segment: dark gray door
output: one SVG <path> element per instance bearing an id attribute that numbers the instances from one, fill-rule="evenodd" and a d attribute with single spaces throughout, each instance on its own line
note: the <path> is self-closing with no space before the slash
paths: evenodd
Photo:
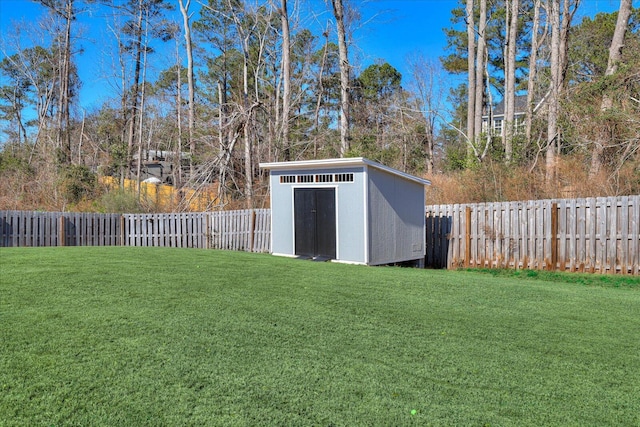
<path id="1" fill-rule="evenodd" d="M 304 189 L 294 189 L 295 250 L 295 254 L 300 256 L 336 258 L 336 222 L 335 199 L 335 188 Z"/>

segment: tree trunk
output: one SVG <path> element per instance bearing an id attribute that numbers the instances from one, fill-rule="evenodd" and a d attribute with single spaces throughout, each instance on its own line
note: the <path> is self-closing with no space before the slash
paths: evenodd
<path id="1" fill-rule="evenodd" d="M 527 107 L 525 119 L 526 121 L 526 125 L 525 133 L 526 143 L 529 147 L 532 141 L 532 127 L 534 110 L 535 94 L 535 84 L 537 76 L 537 59 L 538 49 L 543 40 L 538 40 L 538 33 L 540 26 L 540 16 L 541 0 L 535 0 L 534 9 L 534 13 L 529 62 L 529 72 L 527 86 Z"/>
<path id="2" fill-rule="evenodd" d="M 513 137 L 515 133 L 515 70 L 518 18 L 519 0 L 510 0 L 507 4 L 507 31 L 505 51 L 505 89 L 504 104 L 503 143 L 505 151 L 505 159 L 508 164 L 512 159 L 513 143 Z"/>
<path id="3" fill-rule="evenodd" d="M 318 148 L 319 126 L 319 122 L 321 103 L 324 92 L 323 78 L 325 65 L 328 53 L 329 43 L 329 25 L 327 22 L 327 30 L 323 34 L 325 38 L 325 42 L 323 52 L 320 68 L 318 75 L 318 88 L 316 92 L 317 99 L 316 100 L 316 107 L 314 115 L 314 128 L 316 132 L 314 139 L 314 158 L 317 158 Z"/>
<path id="4" fill-rule="evenodd" d="M 147 63 L 147 49 L 144 49 L 144 53 L 142 57 L 142 79 L 143 83 L 141 88 L 139 110 L 139 128 L 137 133 L 138 141 L 138 155 L 136 173 L 136 185 L 138 201 L 141 201 L 141 169 L 142 163 L 143 125 L 144 125 L 143 116 L 145 104 L 145 87 L 144 82 L 146 77 Z M 145 26 L 145 46 L 147 45 L 148 23 Z"/>
<path id="5" fill-rule="evenodd" d="M 57 92 L 58 96 L 58 104 L 56 114 L 56 134 L 55 141 L 57 153 L 57 159 L 58 163 L 63 165 L 72 163 L 72 152 L 70 126 L 71 68 L 71 23 L 75 19 L 74 0 L 64 0 L 64 2 L 60 2 L 49 0 L 40 0 L 40 3 L 64 21 L 64 33 L 54 35 L 54 38 L 58 44 L 58 62 L 56 65 L 58 84 Z"/>
<path id="6" fill-rule="evenodd" d="M 475 141 L 472 141 L 476 147 L 480 145 L 480 139 L 482 132 L 482 122 L 485 86 L 483 76 L 485 68 L 486 40 L 487 5 L 487 0 L 480 0 L 480 20 L 478 26 L 478 39 L 476 55 L 475 80 L 475 98 L 474 121 L 474 131 Z"/>
<path id="7" fill-rule="evenodd" d="M 132 99 L 128 138 L 126 163 L 128 169 L 130 167 L 132 159 L 133 149 L 136 133 L 136 121 L 138 114 L 138 109 L 141 67 L 142 45 L 143 0 L 139 0 L 139 5 L 136 29 L 135 56 L 135 63 L 133 85 L 131 95 Z"/>
<path id="8" fill-rule="evenodd" d="M 468 47 L 467 59 L 468 73 L 467 113 L 467 139 L 468 143 L 467 156 L 469 159 L 473 154 L 473 146 L 475 139 L 475 112 L 476 104 L 475 100 L 476 92 L 476 71 L 475 48 L 476 50 L 475 40 L 474 0 L 466 0 L 466 23 Z"/>
<path id="9" fill-rule="evenodd" d="M 287 161 L 291 160 L 291 156 L 289 140 L 289 122 L 291 98 L 291 76 L 290 39 L 289 22 L 287 6 L 287 0 L 281 0 L 281 9 L 280 13 L 281 17 L 282 33 L 282 46 L 283 90 L 282 119 L 281 123 L 282 143 L 284 150 L 284 160 Z"/>
<path id="10" fill-rule="evenodd" d="M 631 0 L 621 0 L 615 30 L 609 50 L 609 56 L 605 76 L 610 76 L 616 73 L 618 65 L 622 58 L 622 52 L 624 45 L 624 40 L 632 7 Z M 606 129 L 602 128 L 599 132 L 593 145 L 591 164 L 589 174 L 590 177 L 594 177 L 602 168 L 604 149 L 609 143 Z M 612 108 L 613 100 L 606 92 L 603 96 L 600 107 L 601 112 L 605 112 Z"/>
<path id="11" fill-rule="evenodd" d="M 563 0 L 563 10 L 561 16 L 560 45 L 559 61 L 560 79 L 560 91 L 565 90 L 566 77 L 568 69 L 568 61 L 569 33 L 572 21 L 581 0 Z"/>
<path id="12" fill-rule="evenodd" d="M 551 37 L 551 58 L 550 62 L 551 68 L 551 78 L 549 92 L 547 134 L 546 163 L 546 181 L 547 185 L 551 185 L 555 181 L 556 175 L 556 151 L 558 144 L 558 136 L 557 119 L 559 108 L 559 96 L 561 72 L 560 67 L 560 0 L 550 0 L 550 23 L 552 32 Z"/>
<path id="13" fill-rule="evenodd" d="M 62 121 L 59 131 L 62 135 L 62 141 L 64 156 L 64 160 L 66 164 L 70 164 L 72 160 L 71 133 L 70 126 L 70 99 L 71 69 L 70 65 L 71 49 L 71 23 L 74 18 L 73 5 L 73 0 L 68 0 L 65 7 L 65 19 L 66 23 L 65 32 L 63 67 L 63 76 L 61 83 L 62 111 L 61 110 Z"/>
<path id="14" fill-rule="evenodd" d="M 173 158 L 173 185 L 175 189 L 181 189 L 183 184 L 182 167 L 182 142 L 183 138 L 182 111 L 182 89 L 181 68 L 181 64 L 179 52 L 179 43 L 176 41 L 176 107 L 177 133 L 178 131 L 176 152 Z"/>
<path id="15" fill-rule="evenodd" d="M 195 153 L 195 141 L 194 137 L 195 119 L 195 99 L 194 76 L 193 54 L 192 39 L 191 34 L 189 9 L 191 0 L 179 0 L 180 9 L 183 17 L 183 21 L 186 51 L 187 55 L 187 68 L 188 90 L 188 142 L 190 154 L 190 177 L 194 178 L 194 169 L 193 160 Z"/>
<path id="16" fill-rule="evenodd" d="M 349 95 L 350 73 L 350 67 L 348 57 L 344 16 L 343 0 L 332 0 L 333 9 L 337 27 L 339 53 L 340 59 L 341 102 L 340 117 L 340 157 L 344 157 L 350 147 L 349 134 L 349 118 L 350 102 Z"/>
<path id="17" fill-rule="evenodd" d="M 251 120 L 251 113 L 249 107 L 248 96 L 248 89 L 249 85 L 248 78 L 249 55 L 248 46 L 248 38 L 245 38 L 244 49 L 243 74 L 243 97 L 245 120 L 243 128 L 244 140 L 244 157 L 245 179 L 245 193 L 247 209 L 253 209 L 253 176 L 252 153 L 252 146 L 249 131 Z"/>

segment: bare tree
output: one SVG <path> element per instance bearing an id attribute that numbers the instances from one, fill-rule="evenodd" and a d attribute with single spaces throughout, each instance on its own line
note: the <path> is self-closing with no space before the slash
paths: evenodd
<path id="1" fill-rule="evenodd" d="M 615 74 L 622 58 L 622 52 L 624 45 L 624 40 L 627 29 L 632 7 L 631 0 L 621 0 L 615 30 L 609 50 L 609 54 L 605 76 L 611 76 Z M 602 166 L 604 150 L 608 142 L 607 132 L 602 128 L 598 133 L 597 138 L 593 144 L 591 164 L 589 174 L 593 178 L 600 170 Z M 600 109 L 603 113 L 611 109 L 613 105 L 613 100 L 609 94 L 605 93 L 601 102 Z"/>
<path id="2" fill-rule="evenodd" d="M 70 164 L 72 160 L 70 117 L 71 79 L 71 56 L 72 52 L 71 47 L 72 42 L 71 37 L 71 24 L 75 20 L 77 12 L 74 6 L 74 0 L 39 0 L 49 11 L 63 20 L 63 27 L 60 32 L 56 37 L 57 51 L 59 56 L 57 70 L 58 68 L 58 105 L 56 119 L 56 125 L 57 129 L 56 138 L 56 146 L 59 151 L 58 160 L 64 164 Z"/>
<path id="3" fill-rule="evenodd" d="M 425 128 L 423 143 L 425 154 L 425 169 L 428 174 L 433 173 L 434 165 L 434 151 L 436 131 L 436 122 L 438 118 L 438 112 L 442 106 L 442 101 L 444 98 L 443 87 L 438 83 L 442 81 L 441 69 L 437 61 L 433 61 L 427 58 L 419 57 L 410 61 L 410 68 L 415 87 L 416 105 L 422 116 Z"/>
<path id="4" fill-rule="evenodd" d="M 556 158 L 559 154 L 561 139 L 561 135 L 558 124 L 558 115 L 560 111 L 560 95 L 565 85 L 568 60 L 568 45 L 569 29 L 580 0 L 549 0 L 548 12 L 551 31 L 550 62 L 550 81 L 548 101 L 547 137 L 545 167 L 546 174 L 545 179 L 548 185 L 556 180 Z M 562 4 L 562 14 L 560 10 Z"/>
<path id="5" fill-rule="evenodd" d="M 28 88 L 33 94 L 33 99 L 31 105 L 37 116 L 37 130 L 33 139 L 33 144 L 28 159 L 30 165 L 37 149 L 43 148 L 48 151 L 49 145 L 42 143 L 47 140 L 43 137 L 51 122 L 51 112 L 55 110 L 55 101 L 57 97 L 57 74 L 52 72 L 56 67 L 56 61 L 52 50 L 39 45 L 29 48 L 23 48 L 22 43 L 33 36 L 39 43 L 47 37 L 43 34 L 30 34 L 38 27 L 28 28 L 27 32 L 22 26 L 18 24 L 7 36 L 3 41 L 2 51 L 5 56 L 1 66 L 3 72 L 13 76 L 10 84 L 6 89 L 13 94 L 19 87 Z M 16 53 L 10 55 L 6 54 L 7 49 Z M 48 157 L 54 153 L 47 153 Z"/>

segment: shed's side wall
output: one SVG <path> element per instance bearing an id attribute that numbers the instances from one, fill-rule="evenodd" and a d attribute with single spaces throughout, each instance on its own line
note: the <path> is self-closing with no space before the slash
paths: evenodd
<path id="1" fill-rule="evenodd" d="M 369 184 L 369 209 L 370 237 L 369 241 L 370 253 L 370 265 L 375 265 L 414 260 L 424 257 L 425 231 L 425 216 L 424 209 L 425 201 L 424 188 L 422 184 L 415 183 L 373 168 L 368 168 Z"/>
<path id="2" fill-rule="evenodd" d="M 272 170 L 270 176 L 272 220 L 272 253 L 280 255 L 295 255 L 293 188 L 336 188 L 336 197 L 337 259 L 341 261 L 359 263 L 366 263 L 365 222 L 366 218 L 365 209 L 365 180 L 363 167 L 348 167 L 342 168 L 287 170 L 282 171 Z M 354 173 L 354 182 L 312 183 L 280 183 L 280 175 L 296 175 L 335 174 L 337 173 Z"/>

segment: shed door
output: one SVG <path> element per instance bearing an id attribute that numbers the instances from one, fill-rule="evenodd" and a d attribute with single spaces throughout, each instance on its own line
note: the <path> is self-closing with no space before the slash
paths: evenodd
<path id="1" fill-rule="evenodd" d="M 336 258 L 336 221 L 335 198 L 335 188 L 294 189 L 295 254 L 304 256 Z"/>

